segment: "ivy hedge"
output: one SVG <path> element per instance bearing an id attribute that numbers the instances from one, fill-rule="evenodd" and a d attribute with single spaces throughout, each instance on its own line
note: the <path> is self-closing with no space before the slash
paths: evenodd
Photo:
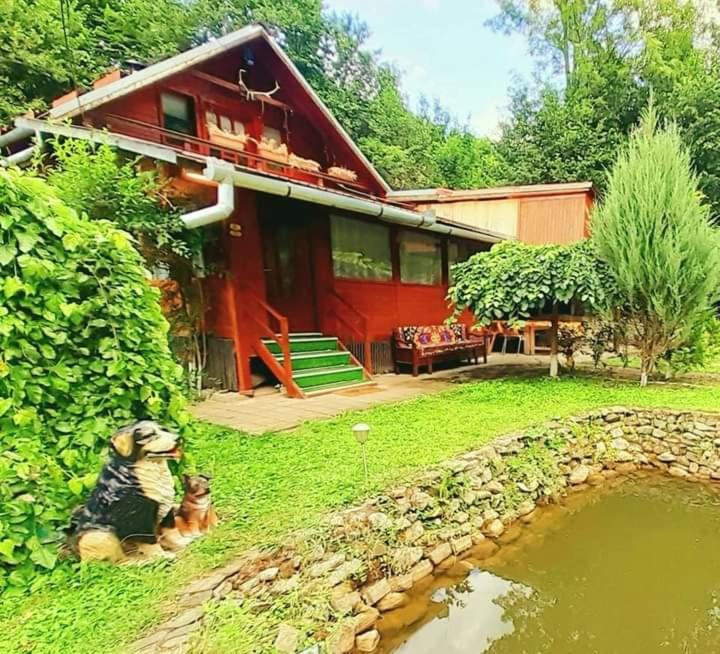
<path id="1" fill-rule="evenodd" d="M 72 509 L 94 484 L 111 431 L 139 417 L 150 417 L 182 429 L 188 422 L 182 391 L 182 371 L 172 358 L 168 345 L 168 325 L 161 313 L 157 291 L 149 285 L 143 263 L 127 235 L 106 222 L 87 220 L 62 203 L 45 181 L 16 171 L 0 169 L 0 591 L 28 587 L 39 569 L 55 567 L 61 534 Z"/>

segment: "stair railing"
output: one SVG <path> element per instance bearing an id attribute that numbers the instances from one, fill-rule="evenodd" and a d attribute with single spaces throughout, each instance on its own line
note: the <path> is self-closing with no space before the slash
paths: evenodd
<path id="1" fill-rule="evenodd" d="M 283 384 L 289 397 L 298 398 L 304 397 L 303 392 L 295 382 L 293 378 L 289 331 L 288 318 L 282 314 L 270 305 L 252 290 L 245 288 L 244 293 L 245 297 L 250 297 L 263 311 L 266 317 L 265 321 L 261 320 L 256 313 L 246 308 L 245 313 L 249 321 L 253 323 L 256 329 L 253 341 L 254 350 L 271 371 Z M 281 365 L 263 341 L 263 337 L 269 338 L 277 343 L 282 353 L 284 363 Z M 277 323 L 277 331 L 271 327 L 269 316 Z"/>
<path id="2" fill-rule="evenodd" d="M 367 316 L 358 310 L 343 297 L 334 290 L 330 290 L 330 294 L 333 300 L 331 310 L 336 319 L 344 325 L 354 334 L 359 337 L 359 341 L 363 343 L 363 363 L 361 364 L 367 373 L 371 375 L 373 371 L 372 360 L 371 343 L 369 335 L 368 320 Z M 355 322 L 348 317 L 348 312 L 355 320 Z"/>

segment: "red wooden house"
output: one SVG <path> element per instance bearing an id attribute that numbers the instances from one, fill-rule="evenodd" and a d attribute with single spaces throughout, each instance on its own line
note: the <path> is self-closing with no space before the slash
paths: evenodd
<path id="1" fill-rule="evenodd" d="M 31 155 L 30 136 L 49 134 L 109 143 L 159 165 L 205 207 L 183 217 L 188 227 L 220 230 L 219 250 L 206 254 L 226 261 L 225 272 L 205 278 L 207 305 L 206 328 L 216 352 L 226 351 L 235 367 L 229 385 L 249 394 L 253 386 L 253 367 L 264 366 L 295 396 L 368 381 L 370 370 L 390 369 L 390 332 L 396 325 L 441 323 L 448 315 L 446 299 L 449 265 L 508 236 L 491 229 L 441 218 L 396 196 L 309 86 L 289 59 L 262 27 L 253 25 L 127 75 L 115 70 L 84 94 L 72 93 L 54 102 L 52 110 L 41 118 L 19 118 L 14 129 L 0 137 L 0 147 L 10 146 L 9 162 L 19 163 Z"/>

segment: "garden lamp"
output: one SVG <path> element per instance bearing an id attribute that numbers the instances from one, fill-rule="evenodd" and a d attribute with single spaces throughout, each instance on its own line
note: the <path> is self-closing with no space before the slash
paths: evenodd
<path id="1" fill-rule="evenodd" d="M 352 426 L 352 432 L 355 439 L 361 447 L 362 457 L 365 476 L 366 486 L 369 486 L 369 479 L 367 463 L 366 448 L 366 444 L 369 436 L 370 426 L 366 423 L 358 423 Z"/>

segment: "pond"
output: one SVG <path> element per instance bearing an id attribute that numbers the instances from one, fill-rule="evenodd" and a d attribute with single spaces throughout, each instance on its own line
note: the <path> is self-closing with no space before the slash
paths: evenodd
<path id="1" fill-rule="evenodd" d="M 654 476 L 627 480 L 612 488 L 595 489 L 571 495 L 562 503 L 540 509 L 532 523 L 519 530 L 508 529 L 507 542 L 491 551 L 478 552 L 414 591 L 411 603 L 381 619 L 382 651 L 409 654 L 573 654 L 720 653 L 720 491 L 710 486 Z"/>

